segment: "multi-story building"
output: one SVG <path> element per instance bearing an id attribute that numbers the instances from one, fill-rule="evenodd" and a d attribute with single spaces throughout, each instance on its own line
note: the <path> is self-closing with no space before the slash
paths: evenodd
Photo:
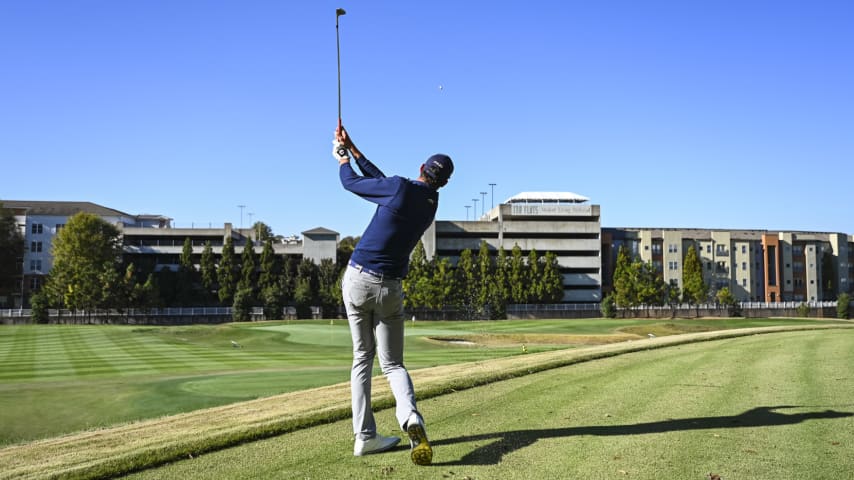
<path id="1" fill-rule="evenodd" d="M 215 258 L 220 255 L 226 238 L 230 236 L 239 252 L 247 245 L 252 245 L 259 255 L 263 247 L 256 241 L 257 233 L 251 228 L 234 230 L 229 222 L 221 228 L 171 228 L 171 218 L 158 215 L 133 215 L 89 202 L 29 201 L 2 200 L 3 207 L 12 211 L 25 240 L 25 252 L 22 260 L 21 278 L 11 303 L 17 308 L 28 298 L 30 293 L 40 288 L 53 265 L 52 246 L 53 240 L 71 216 L 83 212 L 96 215 L 118 228 L 121 233 L 125 260 L 156 271 L 166 268 L 176 270 L 186 237 L 191 239 L 194 257 L 199 258 L 206 242 L 211 243 Z M 303 232 L 303 239 L 295 236 L 283 238 L 274 244 L 276 254 L 310 258 L 317 263 L 326 258 L 336 260 L 338 232 L 319 227 Z"/>
<path id="2" fill-rule="evenodd" d="M 563 303 L 596 303 L 610 290 L 617 254 L 621 247 L 626 247 L 632 255 L 652 264 L 666 281 L 683 289 L 682 278 L 685 253 L 693 246 L 702 264 L 704 279 L 713 294 L 725 286 L 741 301 L 817 301 L 833 299 L 841 293 L 851 293 L 854 280 L 854 237 L 841 233 L 655 228 L 602 228 L 600 224 L 600 206 L 589 203 L 587 198 L 569 192 L 528 192 L 513 196 L 475 221 L 436 220 L 424 235 L 423 241 L 428 258 L 447 257 L 454 263 L 465 248 L 477 252 L 484 240 L 494 256 L 503 247 L 508 254 L 517 244 L 526 257 L 533 249 L 541 255 L 550 252 L 556 254 L 563 278 L 564 290 Z M 195 258 L 199 258 L 206 242 L 210 242 L 217 257 L 225 241 L 230 236 L 239 253 L 247 244 L 261 252 L 257 234 L 252 228 L 235 229 L 228 222 L 221 228 L 172 228 L 170 218 L 157 215 L 133 215 L 87 202 L 3 201 L 4 208 L 11 209 L 25 239 L 25 252 L 21 262 L 21 279 L 12 303 L 17 306 L 30 292 L 39 288 L 52 266 L 51 243 L 71 215 L 81 212 L 92 213 L 117 226 L 122 234 L 125 258 L 147 269 L 177 268 L 185 239 L 190 238 Z M 280 238 L 274 245 L 276 254 L 309 258 L 318 263 L 324 259 L 335 260 L 339 234 L 334 231 L 321 227 L 302 232 L 303 237 Z"/>
<path id="3" fill-rule="evenodd" d="M 626 246 L 632 254 L 645 262 L 651 262 L 667 282 L 682 288 L 682 272 L 685 255 L 689 247 L 695 247 L 703 268 L 704 280 L 712 295 L 723 288 L 728 288 L 738 300 L 771 302 L 786 301 L 819 301 L 833 299 L 841 293 L 851 293 L 852 272 L 852 237 L 838 233 L 798 232 L 774 232 L 762 230 L 654 229 L 632 228 L 609 228 L 603 231 L 603 269 L 606 273 L 602 290 L 610 291 L 617 251 L 622 246 Z"/>
<path id="4" fill-rule="evenodd" d="M 502 247 L 508 254 L 517 244 L 525 257 L 534 249 L 541 255 L 550 252 L 556 254 L 563 278 L 564 290 L 563 303 L 593 303 L 601 301 L 600 216 L 600 205 L 587 204 L 588 198 L 568 192 L 525 192 L 512 197 L 503 203 L 493 208 L 478 221 L 447 221 L 437 220 L 425 234 L 423 240 L 427 257 L 448 257 L 455 263 L 463 250 L 469 249 L 476 253 L 484 240 L 494 256 Z"/>

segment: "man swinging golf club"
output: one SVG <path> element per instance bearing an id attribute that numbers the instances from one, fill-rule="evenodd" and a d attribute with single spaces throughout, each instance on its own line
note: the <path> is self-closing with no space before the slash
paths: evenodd
<path id="1" fill-rule="evenodd" d="M 397 176 L 387 177 L 359 151 L 340 122 L 335 132 L 333 155 L 338 161 L 340 180 L 345 189 L 377 205 L 374 215 L 353 252 L 342 281 L 342 295 L 350 326 L 353 346 L 353 363 L 351 373 L 352 412 L 355 438 L 354 455 L 358 456 L 385 451 L 395 446 L 401 439 L 378 434 L 371 406 L 371 377 L 374 358 L 377 353 L 381 369 L 389 383 L 396 402 L 396 418 L 401 428 L 410 437 L 412 462 L 419 465 L 430 465 L 433 453 L 426 434 L 423 418 L 417 410 L 413 384 L 403 362 L 404 329 L 402 281 L 408 270 L 410 254 L 424 232 L 433 222 L 438 204 L 438 190 L 448 182 L 454 168 L 450 157 L 443 154 L 432 155 L 420 168 L 420 175 L 414 180 Z M 351 153 L 363 175 L 356 173 L 350 164 Z"/>

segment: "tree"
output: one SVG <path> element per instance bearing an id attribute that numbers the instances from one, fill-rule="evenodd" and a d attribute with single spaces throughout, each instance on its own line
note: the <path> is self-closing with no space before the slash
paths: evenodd
<path id="1" fill-rule="evenodd" d="M 280 257 L 277 256 L 274 251 L 272 238 L 266 238 L 260 258 L 260 271 L 258 279 L 258 286 L 259 290 L 263 290 L 279 283 L 279 278 L 282 272 L 282 265 Z"/>
<path id="2" fill-rule="evenodd" d="M 613 292 L 607 294 L 603 299 L 600 305 L 600 311 L 604 318 L 616 318 L 616 303 Z"/>
<path id="3" fill-rule="evenodd" d="M 235 264 L 235 255 L 232 237 L 227 237 L 223 247 L 217 274 L 219 286 L 218 295 L 220 302 L 224 305 L 228 305 L 232 303 L 236 288 L 237 282 L 237 278 Z"/>
<path id="4" fill-rule="evenodd" d="M 506 306 L 510 299 L 509 259 L 503 246 L 500 246 L 497 255 L 494 268 L 494 276 L 490 299 L 490 306 L 493 319 L 501 319 L 506 318 Z"/>
<path id="5" fill-rule="evenodd" d="M 204 298 L 206 304 L 213 299 L 215 295 L 217 286 L 217 273 L 215 259 L 210 241 L 206 241 L 200 259 L 200 268 L 201 282 L 204 293 Z"/>
<path id="6" fill-rule="evenodd" d="M 295 284 L 294 298 L 296 305 L 298 318 L 311 318 L 311 306 L 316 305 L 318 300 L 318 267 L 314 262 L 307 258 L 303 258 L 299 263 L 297 267 L 297 274 Z"/>
<path id="7" fill-rule="evenodd" d="M 461 252 L 456 268 L 456 280 L 458 288 L 456 292 L 454 303 L 465 309 L 467 317 L 471 318 L 475 314 L 474 309 L 475 299 L 477 295 L 475 291 L 476 286 L 475 277 L 475 270 L 473 253 L 470 249 L 466 249 Z"/>
<path id="8" fill-rule="evenodd" d="M 544 286 L 541 271 L 542 266 L 539 255 L 535 249 L 531 249 L 528 256 L 527 263 L 527 273 L 526 277 L 527 291 L 527 303 L 542 303 L 544 296 Z"/>
<path id="9" fill-rule="evenodd" d="M 252 228 L 255 233 L 257 241 L 262 244 L 269 240 L 274 238 L 273 232 L 271 228 L 262 221 L 257 221 L 253 224 Z"/>
<path id="10" fill-rule="evenodd" d="M 318 299 L 324 313 L 325 318 L 331 315 L 337 316 L 338 308 L 342 303 L 341 280 L 341 274 L 344 271 L 338 269 L 336 264 L 331 259 L 323 258 L 317 270 L 318 278 Z"/>
<path id="11" fill-rule="evenodd" d="M 494 268 L 493 261 L 490 254 L 488 245 L 486 241 L 481 241 L 477 259 L 477 263 L 475 272 L 476 292 L 477 293 L 475 307 L 479 311 L 484 312 L 490 304 L 490 299 L 491 293 L 494 287 L 494 278 L 493 280 Z"/>
<path id="12" fill-rule="evenodd" d="M 509 269 L 510 299 L 515 303 L 519 304 L 527 301 L 527 273 L 521 248 L 518 244 L 514 244 L 511 254 Z"/>
<path id="13" fill-rule="evenodd" d="M 837 302 L 837 319 L 849 319 L 849 309 L 851 298 L 848 293 L 842 293 L 838 295 Z"/>
<path id="14" fill-rule="evenodd" d="M 560 272 L 560 267 L 556 253 L 552 252 L 547 252 L 544 258 L 542 275 L 543 295 L 543 301 L 547 303 L 559 303 L 563 298 L 564 293 L 563 282 L 563 278 Z"/>
<path id="15" fill-rule="evenodd" d="M 637 294 L 637 283 L 636 272 L 632 267 L 632 260 L 628 248 L 622 245 L 618 251 L 612 283 L 614 287 L 614 299 L 618 308 L 627 309 L 632 307 L 636 304 Z"/>
<path id="16" fill-rule="evenodd" d="M 429 287 L 430 279 L 428 275 L 428 264 L 423 243 L 419 240 L 414 249 L 411 256 L 408 271 L 402 282 L 402 286 L 404 293 L 404 306 L 408 308 L 419 308 L 424 307 L 428 303 L 427 299 L 430 295 Z"/>
<path id="17" fill-rule="evenodd" d="M 426 301 L 426 307 L 436 309 L 440 309 L 448 305 L 456 305 L 453 301 L 455 293 L 459 291 L 455 272 L 454 268 L 449 259 L 446 257 L 437 261 L 435 260 L 430 264 L 432 273 L 432 280 L 429 284 L 431 293 Z"/>
<path id="18" fill-rule="evenodd" d="M 700 304 L 706 299 L 708 288 L 703 279 L 702 266 L 695 248 L 692 244 L 688 249 L 683 264 L 683 299 L 691 304 Z"/>
<path id="19" fill-rule="evenodd" d="M 360 237 L 347 236 L 341 239 L 338 244 L 336 251 L 336 260 L 338 265 L 342 268 L 346 265 L 352 254 L 358 242 Z"/>
<path id="20" fill-rule="evenodd" d="M 110 302 L 119 277 L 116 269 L 122 252 L 119 232 L 117 228 L 95 215 L 82 212 L 71 216 L 65 226 L 54 239 L 53 246 L 54 264 L 45 286 L 51 298 L 57 299 L 66 308 L 78 310 L 83 309 L 88 310 L 107 306 Z"/>
<path id="21" fill-rule="evenodd" d="M 717 302 L 727 308 L 728 316 L 732 317 L 741 315 L 739 302 L 731 292 L 728 287 L 723 287 L 717 292 L 716 297 Z"/>
<path id="22" fill-rule="evenodd" d="M 5 296 L 11 298 L 13 293 L 17 290 L 16 280 L 21 276 L 22 270 L 22 264 L 25 247 L 25 240 L 18 227 L 11 210 L 3 208 L 2 203 L 0 203 L 0 296 Z"/>
<path id="23" fill-rule="evenodd" d="M 178 276 L 176 284 L 177 290 L 177 302 L 179 306 L 185 307 L 194 305 L 196 302 L 196 288 L 195 286 L 197 273 L 193 259 L 193 248 L 191 239 L 186 236 L 183 246 L 179 261 Z"/>
<path id="24" fill-rule="evenodd" d="M 256 269 L 256 261 L 253 244 L 249 241 L 247 241 L 244 246 L 241 256 L 241 277 L 237 285 L 238 290 L 248 290 L 248 301 L 252 304 L 255 294 L 255 280 L 257 276 Z"/>

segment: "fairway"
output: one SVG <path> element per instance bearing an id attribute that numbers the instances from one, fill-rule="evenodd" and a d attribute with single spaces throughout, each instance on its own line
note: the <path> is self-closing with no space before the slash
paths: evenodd
<path id="1" fill-rule="evenodd" d="M 2 326 L 0 335 L 0 446 L 78 431 L 185 412 L 348 381 L 351 358 L 350 335 L 346 321 L 312 321 L 241 323 L 210 326 L 178 326 L 172 327 L 61 325 Z M 587 319 L 577 320 L 494 321 L 482 322 L 407 322 L 406 361 L 410 370 L 519 355 L 522 344 L 531 353 L 647 337 L 645 331 L 663 335 L 687 332 L 776 325 L 812 325 L 814 321 L 794 319 L 706 319 L 663 322 L 638 319 Z M 447 342 L 448 338 L 474 342 L 470 344 Z"/>
<path id="2" fill-rule="evenodd" d="M 854 469 L 854 335 L 850 329 L 765 334 L 675 346 L 620 355 L 546 371 L 420 401 L 435 448 L 434 465 L 420 468 L 410 464 L 405 447 L 387 453 L 357 458 L 351 456 L 352 445 L 349 419 L 211 453 L 127 477 L 135 479 L 380 478 L 524 479 L 539 478 L 597 479 L 700 479 L 712 472 L 726 479 L 845 479 Z M 377 421 L 383 434 L 396 433 L 392 409 L 380 411 Z"/>

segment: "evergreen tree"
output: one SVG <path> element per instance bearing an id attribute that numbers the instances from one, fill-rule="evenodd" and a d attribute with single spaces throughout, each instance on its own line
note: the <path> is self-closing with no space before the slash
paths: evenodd
<path id="1" fill-rule="evenodd" d="M 318 296 L 319 290 L 317 265 L 308 258 L 303 258 L 299 263 L 297 267 L 297 273 L 295 283 L 294 300 L 296 304 L 298 318 L 311 318 L 311 307 L 318 305 Z"/>
<path id="2" fill-rule="evenodd" d="M 700 304 L 706 300 L 708 289 L 703 279 L 702 265 L 695 248 L 692 244 L 688 249 L 683 264 L 683 294 L 684 300 L 691 304 Z"/>
<path id="3" fill-rule="evenodd" d="M 426 302 L 425 306 L 432 309 L 440 309 L 447 306 L 459 306 L 454 300 L 456 294 L 460 289 L 457 283 L 456 273 L 454 268 L 449 259 L 447 257 L 437 260 L 434 260 L 428 265 L 433 273 L 429 284 L 429 288 L 431 293 Z"/>
<path id="4" fill-rule="evenodd" d="M 490 299 L 494 286 L 494 266 L 492 258 L 489 251 L 489 247 L 486 241 L 482 241 L 479 250 L 477 258 L 477 265 L 475 278 L 477 295 L 475 306 L 476 310 L 481 311 L 485 311 L 490 304 Z"/>
<path id="5" fill-rule="evenodd" d="M 837 299 L 837 315 L 836 315 L 838 319 L 849 319 L 849 310 L 851 299 L 850 295 L 847 293 L 841 293 Z"/>
<path id="6" fill-rule="evenodd" d="M 201 285 L 204 291 L 204 300 L 206 304 L 212 300 L 215 296 L 217 287 L 217 273 L 215 259 L 210 241 L 206 241 L 201 255 L 200 262 Z"/>
<path id="7" fill-rule="evenodd" d="M 527 267 L 527 303 L 542 303 L 544 296 L 544 286 L 542 276 L 542 266 L 539 255 L 535 249 L 531 249 L 528 256 Z"/>
<path id="8" fill-rule="evenodd" d="M 474 314 L 474 303 L 477 295 L 476 290 L 477 286 L 475 280 L 475 270 L 473 253 L 470 249 L 466 249 L 461 252 L 456 268 L 456 281 L 458 288 L 456 294 L 455 303 L 465 309 L 469 318 Z"/>
<path id="9" fill-rule="evenodd" d="M 559 303 L 563 298 L 564 292 L 563 281 L 563 277 L 560 271 L 560 267 L 556 253 L 551 252 L 547 252 L 544 258 L 542 278 L 543 290 L 543 301 L 547 303 Z"/>
<path id="10" fill-rule="evenodd" d="M 629 251 L 625 246 L 621 246 L 618 252 L 612 285 L 614 285 L 614 299 L 618 308 L 627 309 L 635 305 L 637 294 L 636 287 L 637 283 L 633 269 Z"/>
<path id="11" fill-rule="evenodd" d="M 336 264 L 331 259 L 325 258 L 321 262 L 317 269 L 319 293 L 319 304 L 323 308 L 324 316 L 332 318 L 336 316 L 343 301 L 340 283 L 341 276 Z"/>
<path id="12" fill-rule="evenodd" d="M 274 251 L 272 238 L 266 238 L 260 259 L 260 272 L 258 280 L 258 288 L 262 290 L 279 283 L 279 280 L 282 273 L 282 266 L 280 257 L 277 256 Z"/>
<path id="13" fill-rule="evenodd" d="M 425 286 L 430 280 L 427 276 L 427 263 L 425 250 L 422 242 L 419 240 L 414 249 L 411 256 L 408 271 L 402 282 L 402 286 L 404 293 L 404 306 L 407 308 L 420 308 L 426 306 L 430 292 Z"/>
<path id="14" fill-rule="evenodd" d="M 509 271 L 510 297 L 512 302 L 517 304 L 526 303 L 527 299 L 527 271 L 521 249 L 522 248 L 516 243 L 511 251 Z"/>
<path id="15" fill-rule="evenodd" d="M 510 289 L 509 266 L 509 260 L 505 250 L 502 245 L 499 248 L 495 263 L 493 279 L 493 286 L 490 298 L 490 305 L 493 319 L 501 319 L 506 318 L 506 307 L 511 297 Z"/>
<path id="16" fill-rule="evenodd" d="M 196 302 L 195 286 L 196 278 L 196 271 L 192 256 L 193 252 L 192 242 L 190 238 L 186 236 L 183 246 L 179 262 L 177 285 L 177 302 L 179 306 L 185 307 L 194 305 Z"/>
<path id="17" fill-rule="evenodd" d="M 237 284 L 234 247 L 232 237 L 227 237 L 222 249 L 222 253 L 217 273 L 219 287 L 218 294 L 221 305 L 228 305 L 232 304 Z"/>
<path id="18" fill-rule="evenodd" d="M 251 304 L 254 298 L 257 273 L 256 270 L 256 257 L 252 242 L 247 240 L 241 255 L 241 276 L 238 282 L 238 290 L 248 290 L 248 299 Z"/>

